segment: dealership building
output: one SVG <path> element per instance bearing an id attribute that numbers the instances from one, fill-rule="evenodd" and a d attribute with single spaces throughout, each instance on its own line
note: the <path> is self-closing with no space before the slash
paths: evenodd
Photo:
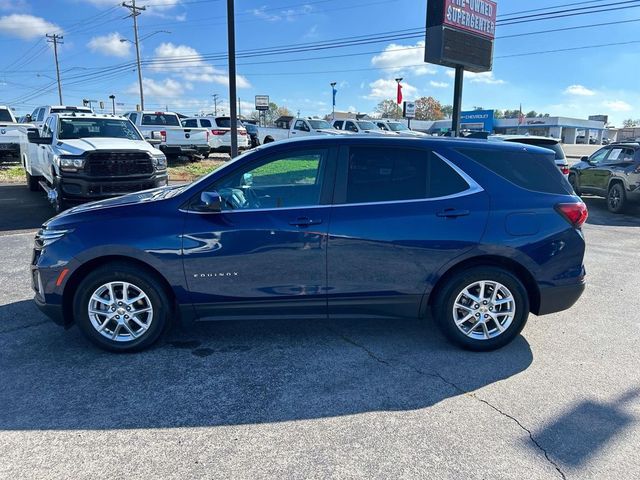
<path id="1" fill-rule="evenodd" d="M 587 120 L 567 117 L 540 117 L 520 119 L 516 118 L 508 119 L 495 119 L 493 110 L 480 110 L 476 111 L 461 112 L 461 130 L 485 131 L 497 134 L 514 134 L 543 136 L 561 139 L 564 144 L 587 143 L 591 137 L 598 144 L 602 144 L 603 138 L 610 138 L 609 132 L 605 127 L 606 117 L 600 116 L 591 117 Z M 411 120 L 411 129 L 434 134 L 449 132 L 453 126 L 451 120 L 431 121 L 423 121 Z"/>

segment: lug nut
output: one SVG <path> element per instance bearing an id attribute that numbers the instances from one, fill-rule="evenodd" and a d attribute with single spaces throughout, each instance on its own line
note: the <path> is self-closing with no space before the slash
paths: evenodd
<path id="1" fill-rule="evenodd" d="M 477 312 L 475 315 L 476 318 L 479 318 L 480 316 L 479 312 L 478 314 Z"/>
<path id="2" fill-rule="evenodd" d="M 129 311 L 131 310 L 131 307 L 129 306 L 127 306 L 126 310 Z"/>
<path id="3" fill-rule="evenodd" d="M 120 317 L 121 316 L 117 315 L 116 314 L 115 319 L 119 319 Z"/>
<path id="4" fill-rule="evenodd" d="M 129 316 L 127 315 L 124 316 L 125 319 L 129 319 Z"/>
<path id="5" fill-rule="evenodd" d="M 483 304 L 486 305 L 487 305 L 488 302 L 487 301 L 483 301 Z"/>
<path id="6" fill-rule="evenodd" d="M 489 318 L 489 315 L 484 315 L 484 318 L 487 319 Z"/>
<path id="7" fill-rule="evenodd" d="M 118 305 L 121 306 L 123 305 L 123 302 L 118 302 Z"/>

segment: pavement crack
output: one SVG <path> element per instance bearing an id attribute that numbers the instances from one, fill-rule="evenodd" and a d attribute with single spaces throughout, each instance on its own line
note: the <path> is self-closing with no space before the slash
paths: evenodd
<path id="1" fill-rule="evenodd" d="M 420 375 L 437 379 L 454 389 L 460 394 L 484 404 L 502 416 L 512 421 L 522 430 L 527 433 L 531 441 L 539 451 L 541 451 L 548 463 L 553 466 L 563 480 L 567 478 L 565 474 L 560 467 L 550 456 L 547 450 L 535 439 L 531 430 L 524 426 L 518 419 L 502 410 L 488 401 L 472 393 L 446 378 L 438 372 L 426 372 L 414 366 L 404 362 L 398 362 L 403 366 L 413 370 Z M 341 333 L 330 328 L 327 329 L 346 342 L 362 350 L 371 358 L 377 362 L 394 369 L 394 367 L 390 362 L 379 356 L 370 349 Z"/>

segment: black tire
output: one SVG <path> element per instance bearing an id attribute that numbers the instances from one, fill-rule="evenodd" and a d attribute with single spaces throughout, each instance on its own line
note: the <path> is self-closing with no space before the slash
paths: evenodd
<path id="1" fill-rule="evenodd" d="M 126 263 L 119 262 L 105 265 L 92 272 L 83 279 L 76 290 L 73 301 L 74 319 L 83 334 L 93 343 L 103 349 L 113 352 L 136 352 L 148 348 L 160 339 L 170 326 L 171 313 L 172 309 L 167 294 L 160 281 L 151 274 L 140 268 Z M 149 301 L 152 308 L 151 318 L 148 328 L 141 333 L 139 337 L 126 341 L 117 341 L 108 338 L 98 331 L 90 319 L 88 310 L 92 295 L 102 286 L 110 282 L 127 282 L 147 296 L 143 303 Z M 108 321 L 107 333 L 111 330 L 116 331 L 117 321 L 113 319 Z M 137 325 L 130 320 L 127 324 L 136 331 Z M 122 298 L 122 294 L 116 291 L 114 296 Z M 106 321 L 106 316 L 100 316 L 99 319 Z M 147 316 L 144 321 L 149 321 Z M 120 329 L 124 328 L 123 324 Z"/>
<path id="2" fill-rule="evenodd" d="M 64 197 L 64 193 L 62 188 L 61 181 L 58 176 L 54 176 L 54 182 L 52 187 L 56 193 L 56 197 L 53 203 L 53 208 L 56 215 L 61 213 L 69 207 L 67 200 Z"/>
<path id="3" fill-rule="evenodd" d="M 580 190 L 577 184 L 577 175 L 574 173 L 570 173 L 568 179 L 568 180 L 577 196 L 578 195 L 581 195 Z"/>
<path id="4" fill-rule="evenodd" d="M 626 199 L 626 194 L 624 186 L 620 183 L 615 183 L 610 186 L 607 196 L 607 207 L 609 211 L 616 214 L 620 214 L 624 212 L 626 208 L 627 204 Z"/>
<path id="5" fill-rule="evenodd" d="M 489 351 L 501 348 L 511 342 L 524 328 L 530 312 L 529 298 L 525 286 L 515 275 L 508 271 L 497 267 L 488 266 L 471 268 L 453 275 L 439 291 L 432 308 L 435 322 L 449 341 L 465 349 L 476 351 Z M 454 315 L 454 305 L 458 297 L 466 287 L 480 281 L 497 282 L 507 288 L 511 294 L 515 308 L 515 314 L 510 323 L 503 332 L 489 338 L 478 339 L 467 335 L 456 325 Z M 475 335 L 481 333 L 472 328 L 477 322 L 475 316 L 484 314 L 474 314 L 473 318 L 462 325 Z M 487 322 L 487 328 L 491 327 L 490 331 L 497 332 L 497 326 L 490 318 Z M 480 308 L 489 308 L 490 300 L 488 306 L 480 305 Z M 502 309 L 506 306 L 494 307 Z M 467 311 L 459 309 L 459 312 Z"/>
<path id="6" fill-rule="evenodd" d="M 33 192 L 38 192 L 40 189 L 39 181 L 39 177 L 35 176 L 32 176 L 29 172 L 25 170 L 26 179 L 27 185 L 30 191 Z"/>

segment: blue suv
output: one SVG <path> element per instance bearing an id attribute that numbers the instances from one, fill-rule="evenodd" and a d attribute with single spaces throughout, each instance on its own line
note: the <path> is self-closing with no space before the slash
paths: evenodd
<path id="1" fill-rule="evenodd" d="M 491 350 L 507 344 L 522 331 L 530 312 L 540 316 L 572 307 L 584 290 L 584 239 L 581 229 L 588 212 L 555 165 L 552 151 L 525 145 L 460 139 L 355 137 L 320 137 L 274 143 L 244 154 L 214 172 L 189 185 L 165 187 L 76 207 L 48 221 L 37 234 L 31 269 L 37 305 L 56 322 L 67 327 L 75 322 L 85 335 L 98 346 L 113 351 L 136 351 L 151 346 L 175 322 L 256 318 L 416 318 L 430 313 L 449 340 L 472 350 Z"/>

